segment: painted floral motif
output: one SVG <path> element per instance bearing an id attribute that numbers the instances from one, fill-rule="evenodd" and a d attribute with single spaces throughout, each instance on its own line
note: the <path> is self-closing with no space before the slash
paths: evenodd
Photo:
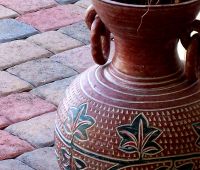
<path id="1" fill-rule="evenodd" d="M 63 169 L 66 170 L 82 170 L 86 168 L 86 166 L 85 162 L 75 157 L 74 157 L 73 153 L 74 147 L 74 140 L 75 138 L 80 141 L 84 141 L 89 139 L 88 138 L 87 130 L 95 124 L 95 122 L 94 118 L 88 115 L 87 116 L 87 111 L 88 107 L 86 103 L 84 103 L 77 107 L 71 107 L 68 112 L 67 115 L 68 116 L 65 122 L 64 123 L 64 128 L 66 133 L 70 135 L 71 135 L 72 138 L 71 138 L 68 150 L 65 148 L 61 148 L 62 158 L 61 163 L 62 161 Z"/>
<path id="2" fill-rule="evenodd" d="M 198 123 L 194 123 L 193 126 L 194 129 L 198 136 L 199 136 L 196 142 L 196 145 L 200 147 L 200 122 Z"/>
<path id="3" fill-rule="evenodd" d="M 132 124 L 128 125 L 124 125 L 117 127 L 117 131 L 119 135 L 121 138 L 121 142 L 119 148 L 121 150 L 124 152 L 131 153 L 137 152 L 139 156 L 139 159 L 142 160 L 144 155 L 146 154 L 150 154 L 150 155 L 159 153 L 162 149 L 161 147 L 155 140 L 160 136 L 161 132 L 159 129 L 153 127 L 149 127 L 149 123 L 146 117 L 142 114 L 140 114 L 133 120 Z"/>
<path id="4" fill-rule="evenodd" d="M 174 165 L 171 167 L 161 167 L 156 170 L 193 170 L 194 164 L 192 163 L 186 163 L 186 164 L 175 167 Z"/>
<path id="5" fill-rule="evenodd" d="M 66 133 L 73 136 L 74 137 L 79 140 L 88 140 L 87 129 L 94 125 L 95 121 L 91 116 L 87 115 L 87 104 L 83 104 L 78 107 L 71 107 L 68 112 L 68 117 L 65 122 L 64 128 Z"/>
<path id="6" fill-rule="evenodd" d="M 77 158 L 72 156 L 73 155 L 64 148 L 61 148 L 61 153 L 62 157 L 61 159 L 62 165 L 64 170 L 82 170 L 86 168 L 86 166 L 85 162 Z"/>
<path id="7" fill-rule="evenodd" d="M 72 137 L 70 139 L 66 140 L 67 144 L 67 148 L 60 148 L 61 155 L 59 159 L 60 160 L 64 170 L 83 170 L 87 169 L 86 163 L 82 160 L 76 157 L 75 152 L 77 151 L 85 154 L 95 158 L 101 160 L 109 162 L 113 162 L 115 165 L 110 168 L 110 170 L 118 170 L 120 169 L 138 165 L 138 166 L 149 163 L 153 164 L 153 163 L 165 161 L 169 161 L 172 163 L 171 166 L 161 166 L 155 170 L 193 170 L 194 166 L 194 163 L 190 162 L 181 165 L 176 163 L 181 160 L 185 160 L 189 161 L 189 159 L 195 158 L 200 156 L 199 154 L 192 154 L 187 157 L 184 155 L 175 156 L 164 158 L 166 157 L 152 159 L 148 159 L 147 155 L 152 155 L 157 154 L 162 151 L 163 148 L 157 143 L 157 140 L 160 136 L 162 132 L 161 130 L 155 127 L 150 126 L 149 122 L 143 113 L 142 113 L 135 117 L 131 124 L 127 124 L 119 126 L 116 129 L 119 136 L 121 140 L 119 144 L 119 149 L 124 152 L 129 153 L 138 153 L 138 159 L 128 160 L 118 160 L 110 158 L 106 158 L 101 155 L 97 153 L 91 153 L 80 148 L 74 143 L 74 138 L 80 141 L 84 141 L 88 140 L 88 129 L 92 127 L 95 123 L 95 119 L 93 117 L 89 116 L 87 112 L 88 108 L 87 104 L 82 104 L 77 107 L 71 107 L 68 112 L 68 116 L 64 124 L 64 128 L 66 133 Z M 195 132 L 197 133 L 198 137 L 196 144 L 200 147 L 200 123 L 194 123 L 193 126 Z"/>

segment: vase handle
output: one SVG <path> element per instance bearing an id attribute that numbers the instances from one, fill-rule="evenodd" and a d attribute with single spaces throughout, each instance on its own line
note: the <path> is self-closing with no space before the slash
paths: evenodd
<path id="1" fill-rule="evenodd" d="M 185 49 L 187 50 L 186 55 L 185 72 L 185 74 L 187 78 L 190 82 L 194 82 L 198 79 L 198 75 L 200 56 L 200 22 L 199 20 L 195 20 L 192 24 L 190 28 L 184 34 L 181 39 L 181 42 Z M 195 33 L 192 37 L 190 36 L 192 31 L 196 31 L 198 33 Z"/>
<path id="2" fill-rule="evenodd" d="M 91 31 L 91 52 L 94 60 L 97 64 L 102 65 L 106 63 L 108 59 L 110 51 L 110 33 L 109 31 L 99 17 L 96 12 L 92 4 L 87 10 L 86 13 L 85 21 L 88 27 Z"/>

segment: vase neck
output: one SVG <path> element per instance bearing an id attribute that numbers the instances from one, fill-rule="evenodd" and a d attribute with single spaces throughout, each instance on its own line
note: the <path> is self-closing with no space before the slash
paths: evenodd
<path id="1" fill-rule="evenodd" d="M 177 47 L 178 39 L 163 40 L 147 39 L 134 39 L 130 40 L 124 39 L 117 37 L 115 37 L 115 54 L 112 61 L 112 65 L 119 71 L 128 75 L 138 77 L 160 77 L 169 75 L 174 73 L 181 69 L 181 63 L 179 57 L 178 58 Z"/>

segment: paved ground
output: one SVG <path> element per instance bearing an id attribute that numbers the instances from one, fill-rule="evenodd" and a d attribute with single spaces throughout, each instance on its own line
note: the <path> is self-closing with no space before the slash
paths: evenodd
<path id="1" fill-rule="evenodd" d="M 94 64 L 90 55 L 89 36 L 89 32 L 84 23 L 84 13 L 91 0 L 81 0 L 77 2 L 73 0 L 0 0 L 0 170 L 59 170 L 53 148 L 54 142 L 54 123 L 56 110 L 65 89 L 76 76 L 90 66 Z"/>
<path id="2" fill-rule="evenodd" d="M 90 3 L 90 0 L 81 0 L 73 4 L 75 0 L 0 0 L 0 170 L 59 170 L 54 152 L 54 122 L 56 109 L 65 89 L 76 76 L 90 66 L 94 64 L 90 54 L 89 37 L 89 33 L 83 21 L 84 17 L 84 12 Z"/>

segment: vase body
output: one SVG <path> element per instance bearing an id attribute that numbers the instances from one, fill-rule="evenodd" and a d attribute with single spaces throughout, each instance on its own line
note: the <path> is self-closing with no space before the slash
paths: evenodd
<path id="1" fill-rule="evenodd" d="M 62 170 L 76 170 L 80 169 L 91 170 L 166 170 L 174 169 L 183 170 L 200 170 L 200 84 L 198 80 L 193 81 L 189 81 L 185 71 L 184 65 L 179 59 L 176 49 L 177 43 L 181 35 L 194 20 L 200 8 L 200 1 L 194 0 L 177 5 L 156 6 L 149 9 L 145 6 L 137 6 L 105 1 L 93 0 L 93 4 L 97 13 L 110 32 L 113 32 L 115 43 L 115 53 L 111 62 L 101 66 L 94 66 L 90 68 L 76 78 L 66 91 L 66 96 L 60 104 L 57 115 L 55 135 L 56 149 L 59 165 Z M 149 11 L 141 20 L 141 17 L 148 9 Z"/>

